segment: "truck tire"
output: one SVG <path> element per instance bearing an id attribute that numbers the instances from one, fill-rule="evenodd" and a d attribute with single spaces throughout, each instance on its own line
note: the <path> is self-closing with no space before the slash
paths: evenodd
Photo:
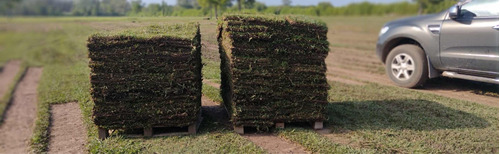
<path id="1" fill-rule="evenodd" d="M 411 44 L 404 44 L 396 47 L 392 49 L 386 59 L 385 66 L 386 64 L 386 72 L 390 79 L 397 85 L 401 87 L 410 88 L 415 88 L 423 85 L 428 79 L 428 66 L 427 59 L 423 50 L 419 46 Z"/>

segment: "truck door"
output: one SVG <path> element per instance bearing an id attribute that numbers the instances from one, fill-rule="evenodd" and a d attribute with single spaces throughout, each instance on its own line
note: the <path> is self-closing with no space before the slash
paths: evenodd
<path id="1" fill-rule="evenodd" d="M 499 0 L 475 0 L 477 1 L 472 1 L 462 6 L 460 14 L 457 18 L 451 20 L 448 16 L 443 22 L 440 34 L 440 54 L 441 60 L 444 66 L 451 70 L 457 71 L 460 73 L 467 73 L 475 75 L 498 77 L 499 61 L 499 32 L 498 30 L 499 20 L 498 16 L 499 12 L 498 8 L 499 4 Z"/>

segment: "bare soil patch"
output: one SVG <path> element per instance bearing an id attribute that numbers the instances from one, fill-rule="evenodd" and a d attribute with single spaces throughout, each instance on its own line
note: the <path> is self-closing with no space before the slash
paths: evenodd
<path id="1" fill-rule="evenodd" d="M 205 57 L 211 60 L 216 61 L 220 61 L 220 57 L 218 53 L 219 49 L 218 45 L 210 43 L 211 42 L 206 41 L 202 41 L 202 53 L 203 57 Z"/>
<path id="2" fill-rule="evenodd" d="M 51 119 L 50 134 L 49 153 L 86 153 L 85 144 L 87 140 L 86 130 L 83 124 L 81 111 L 77 102 L 71 102 L 69 103 L 53 105 L 51 107 Z"/>
<path id="3" fill-rule="evenodd" d="M 0 99 L 3 98 L 6 93 L 9 89 L 8 89 L 9 87 L 20 70 L 21 61 L 15 60 L 14 61 L 10 61 L 6 63 L 2 69 L 0 71 Z"/>
<path id="4" fill-rule="evenodd" d="M 285 140 L 272 134 L 245 134 L 243 136 L 254 143 L 260 147 L 261 147 L 267 151 L 267 152 L 275 154 L 292 153 L 300 154 L 307 153 L 304 149 L 304 148 L 298 145 Z"/>
<path id="5" fill-rule="evenodd" d="M 1 153 L 28 153 L 28 141 L 33 131 L 35 116 L 36 118 L 37 90 L 38 85 L 42 72 L 42 68 L 29 68 L 25 75 L 17 86 L 14 93 L 12 101 L 5 114 L 5 118 L 3 123 L 0 127 L 0 149 Z"/>
<path id="6" fill-rule="evenodd" d="M 216 107 L 220 106 L 219 104 L 214 102 L 208 98 L 204 96 L 202 96 L 202 106 L 206 106 L 207 107 L 211 106 Z"/>
<path id="7" fill-rule="evenodd" d="M 218 83 L 216 83 L 206 79 L 202 79 L 204 80 L 202 82 L 208 85 L 216 88 L 220 88 L 221 85 Z"/>

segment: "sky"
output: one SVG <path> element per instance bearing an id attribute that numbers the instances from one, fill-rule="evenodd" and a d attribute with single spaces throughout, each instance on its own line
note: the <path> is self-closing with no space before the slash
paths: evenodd
<path id="1" fill-rule="evenodd" d="M 344 6 L 351 3 L 355 3 L 362 2 L 366 1 L 374 3 L 390 3 L 395 2 L 410 1 L 408 0 L 292 0 L 292 5 L 316 5 L 320 2 L 325 2 L 323 1 L 329 2 L 335 6 Z M 282 4 L 282 0 L 257 0 L 258 2 L 262 2 L 269 6 L 276 5 L 280 5 Z M 152 3 L 161 3 L 162 0 L 143 0 L 141 1 L 147 4 Z M 175 5 L 177 0 L 163 0 L 169 5 Z"/>

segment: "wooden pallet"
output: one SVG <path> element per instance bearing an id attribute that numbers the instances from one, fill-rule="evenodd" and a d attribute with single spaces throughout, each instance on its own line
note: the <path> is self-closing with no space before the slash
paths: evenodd
<path id="1" fill-rule="evenodd" d="M 124 136 L 129 137 L 157 137 L 170 136 L 187 135 L 196 134 L 197 131 L 203 119 L 203 117 L 201 117 L 201 110 L 198 116 L 198 121 L 195 123 L 188 126 L 184 127 L 158 127 L 140 128 L 137 129 L 143 129 L 143 133 L 141 134 L 124 134 Z M 104 128 L 98 127 L 98 138 L 102 140 L 106 139 L 110 135 L 109 130 Z M 152 130 L 156 129 L 160 129 L 181 128 L 185 128 L 187 127 L 187 131 L 169 131 L 160 133 L 156 133 Z"/>
<path id="2" fill-rule="evenodd" d="M 323 129 L 323 121 L 315 121 L 317 122 L 312 122 L 310 123 L 313 129 L 315 130 L 319 130 Z M 239 134 L 244 134 L 244 127 L 246 126 L 235 126 L 233 127 L 235 132 Z M 277 122 L 276 124 L 275 122 L 275 128 L 277 128 L 281 129 L 285 128 L 285 123 L 281 122 Z"/>

